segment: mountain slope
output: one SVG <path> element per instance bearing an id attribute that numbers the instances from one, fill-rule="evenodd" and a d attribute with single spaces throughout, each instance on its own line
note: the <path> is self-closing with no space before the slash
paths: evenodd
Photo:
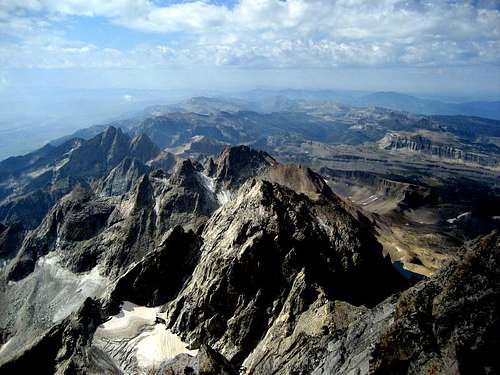
<path id="1" fill-rule="evenodd" d="M 366 137 L 383 138 L 387 130 L 410 133 L 413 128 L 461 142 L 480 136 L 495 138 L 495 121 L 476 119 L 472 130 L 459 118 L 436 119 L 377 110 L 369 122 L 366 116 L 345 125 L 326 121 L 316 127 L 317 115 L 271 114 L 264 117 L 250 112 L 163 115 L 143 121 L 130 135 L 113 127 L 89 140 L 65 146 L 53 154 L 49 149 L 23 159 L 20 170 L 6 170 L 5 182 L 17 174 L 26 185 L 19 185 L 33 201 L 47 199 L 28 232 L 10 221 L 0 226 L 0 254 L 7 263 L 0 270 L 0 372 L 24 371 L 36 359 L 42 369 L 54 373 L 108 373 L 112 374 L 187 373 L 267 374 L 350 373 L 403 373 L 467 371 L 485 373 L 498 365 L 487 350 L 498 346 L 498 238 L 495 233 L 467 245 L 470 249 L 459 252 L 451 264 L 427 280 L 405 279 L 400 265 L 393 263 L 376 236 L 389 235 L 387 218 L 409 223 L 404 213 L 434 203 L 449 192 L 377 175 L 324 168 L 325 177 L 303 165 L 283 164 L 268 153 L 243 145 L 224 148 L 218 155 L 209 155 L 222 145 L 202 137 L 204 145 L 218 146 L 189 159 L 190 152 L 176 154 L 160 149 L 142 131 L 151 133 L 156 141 L 176 145 L 192 144 L 198 133 L 208 132 L 234 143 L 269 131 L 265 144 L 282 150 L 293 145 L 320 153 L 322 162 L 328 159 L 326 143 L 301 138 L 329 136 L 323 142 L 334 142 L 334 129 L 363 133 Z M 396 202 L 386 217 L 362 211 L 358 203 L 334 194 L 327 178 L 369 184 Z M 41 169 L 47 176 L 42 188 L 31 191 L 28 187 Z M 408 170 L 420 177 L 415 160 Z M 395 159 L 387 159 L 385 165 L 390 168 Z M 392 152 L 373 147 L 374 152 Z M 475 300 L 484 307 L 478 311 Z M 364 132 L 359 126 L 374 130 Z"/>

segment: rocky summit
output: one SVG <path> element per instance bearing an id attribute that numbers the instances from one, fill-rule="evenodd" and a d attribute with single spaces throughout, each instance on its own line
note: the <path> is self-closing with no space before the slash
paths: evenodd
<path id="1" fill-rule="evenodd" d="M 393 234 L 386 218 L 336 194 L 330 187 L 345 181 L 376 184 L 379 193 L 398 201 L 392 219 L 402 210 L 418 208 L 439 199 L 433 190 L 409 183 L 393 181 L 368 172 L 355 174 L 324 167 L 325 177 L 304 165 L 282 163 L 266 152 L 245 145 L 227 146 L 221 142 L 198 137 L 183 147 L 169 143 L 165 128 L 175 135 L 183 131 L 182 122 L 170 127 L 171 117 L 146 120 L 131 135 L 113 126 L 87 140 L 73 139 L 20 158 L 0 163 L 2 194 L 0 236 L 0 374 L 39 372 L 43 374 L 494 374 L 500 372 L 500 235 L 496 230 L 465 242 L 453 257 L 443 259 L 441 268 L 424 276 L 413 274 L 393 260 L 387 243 Z M 433 146 L 420 147 L 400 138 L 385 138 L 384 149 L 435 153 Z M 160 135 L 163 151 L 147 137 L 162 128 Z M 27 214 L 33 201 L 40 202 Z M 214 131 L 226 128 L 223 121 Z"/>

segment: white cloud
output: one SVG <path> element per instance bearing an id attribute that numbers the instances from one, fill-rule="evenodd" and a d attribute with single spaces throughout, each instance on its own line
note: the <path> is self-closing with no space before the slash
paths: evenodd
<path id="1" fill-rule="evenodd" d="M 0 25 L 5 33 L 21 37 L 23 42 L 0 45 L 0 62 L 8 65 L 33 66 L 129 66 L 201 64 L 206 65 L 230 65 L 250 67 L 321 67 L 344 66 L 437 66 L 448 65 L 497 64 L 500 60 L 500 13 L 491 1 L 478 2 L 482 7 L 473 6 L 472 1 L 449 1 L 389 0 L 242 0 L 233 7 L 202 1 L 190 1 L 161 6 L 149 0 L 66 0 L 4 0 L 0 6 Z M 181 32 L 190 36 L 189 42 L 181 46 L 170 44 L 155 46 L 139 46 L 129 51 L 99 48 L 75 42 L 64 41 L 62 36 L 50 29 L 50 18 L 64 16 L 101 16 L 120 26 L 151 33 L 164 33 Z M 49 35 L 52 41 L 42 41 L 39 34 Z M 36 12 L 37 16 L 26 16 L 26 11 Z"/>

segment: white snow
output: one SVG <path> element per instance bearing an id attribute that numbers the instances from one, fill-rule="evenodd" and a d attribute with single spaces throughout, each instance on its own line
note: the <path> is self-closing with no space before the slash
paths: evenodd
<path id="1" fill-rule="evenodd" d="M 226 189 L 222 188 L 219 190 L 216 189 L 215 178 L 207 176 L 200 172 L 197 172 L 199 179 L 201 183 L 206 189 L 208 191 L 213 195 L 220 205 L 223 205 L 227 203 L 231 200 L 232 195 L 230 191 Z"/>
<path id="2" fill-rule="evenodd" d="M 157 216 L 159 215 L 160 206 L 161 202 L 161 196 L 159 195 L 155 197 L 155 203 L 154 210 Z"/>
<path id="3" fill-rule="evenodd" d="M 367 205 L 374 202 L 380 198 L 376 195 L 371 195 L 371 196 L 367 198 L 360 202 L 362 206 L 363 205 Z"/>
<path id="4" fill-rule="evenodd" d="M 57 163 L 55 164 L 54 169 L 56 171 L 57 171 L 61 168 L 67 163 L 68 163 L 69 159 L 69 157 L 68 157 L 66 158 L 65 158 L 61 160 Z"/>
<path id="5" fill-rule="evenodd" d="M 209 191 L 213 193 L 215 193 L 215 179 L 207 176 L 204 174 L 200 172 L 196 172 L 199 177 L 200 181 L 205 188 Z"/>
<path id="6" fill-rule="evenodd" d="M 320 225 L 327 234 L 329 234 L 330 233 L 330 229 L 320 217 L 317 217 L 317 220 Z"/>
<path id="7" fill-rule="evenodd" d="M 0 356 L 4 350 L 8 347 L 9 343 L 11 343 L 13 338 L 12 336 L 9 340 L 2 345 L 0 347 Z"/>
<path id="8" fill-rule="evenodd" d="M 35 178 L 45 173 L 50 170 L 52 170 L 52 167 L 47 166 L 27 173 L 28 176 L 32 178 Z"/>
<path id="9" fill-rule="evenodd" d="M 471 212 L 465 212 L 461 214 L 454 218 L 448 219 L 446 221 L 451 224 L 452 224 L 458 220 L 471 214 Z"/>
<path id="10" fill-rule="evenodd" d="M 0 272 L 8 263 L 8 261 L 6 260 L 2 260 L 0 263 Z"/>
<path id="11" fill-rule="evenodd" d="M 224 189 L 221 189 L 216 195 L 218 202 L 222 205 L 226 204 L 227 203 L 231 200 L 232 195 L 231 194 L 228 190 Z"/>
<path id="12" fill-rule="evenodd" d="M 166 330 L 164 324 L 156 324 L 152 331 L 142 333 L 139 337 L 143 338 L 138 342 L 136 356 L 139 367 L 152 367 L 157 366 L 164 361 L 173 358 L 179 354 L 184 353 L 194 356 L 197 354 L 197 350 L 188 350 L 186 345 L 177 335 L 173 334 L 170 330 Z"/>
<path id="13" fill-rule="evenodd" d="M 187 344 L 182 341 L 179 337 L 166 328 L 164 324 L 155 322 L 156 317 L 161 315 L 159 306 L 150 308 L 136 305 L 130 302 L 126 301 L 123 305 L 120 313 L 98 327 L 94 337 L 94 344 L 106 351 L 119 363 L 128 359 L 130 354 L 134 354 L 139 368 L 150 368 L 155 367 L 163 362 L 173 358 L 179 354 L 184 353 L 194 356 L 197 354 L 197 350 L 191 350 L 187 349 Z"/>

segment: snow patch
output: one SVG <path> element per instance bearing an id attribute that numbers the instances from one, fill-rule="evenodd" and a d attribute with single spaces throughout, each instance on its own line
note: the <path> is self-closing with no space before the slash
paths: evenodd
<path id="1" fill-rule="evenodd" d="M 180 338 L 165 327 L 164 323 L 159 323 L 155 318 L 161 316 L 159 307 L 146 307 L 136 305 L 127 301 L 123 305 L 120 313 L 98 327 L 94 336 L 93 344 L 108 353 L 123 369 L 131 366 L 130 357 L 135 356 L 136 365 L 140 368 L 153 368 L 159 366 L 162 362 L 167 361 L 182 353 L 195 356 L 198 351 L 187 349 L 187 345 Z"/>
<path id="2" fill-rule="evenodd" d="M 471 212 L 466 212 L 464 213 L 463 213 L 454 218 L 449 219 L 445 220 L 450 224 L 452 224 L 464 217 L 465 217 L 471 214 Z"/>
<path id="3" fill-rule="evenodd" d="M 326 234 L 330 234 L 330 229 L 323 220 L 319 217 L 317 217 L 317 220 L 320 226 L 322 227 Z"/>
<path id="4" fill-rule="evenodd" d="M 364 200 L 360 202 L 362 206 L 363 205 L 367 205 L 372 203 L 379 199 L 379 196 L 375 195 L 371 195 L 371 196 Z"/>
<path id="5" fill-rule="evenodd" d="M 56 171 L 57 171 L 63 167 L 63 166 L 69 162 L 69 157 L 67 158 L 65 158 L 61 160 L 57 163 L 55 164 L 54 169 Z"/>
<path id="6" fill-rule="evenodd" d="M 188 350 L 187 345 L 176 335 L 172 333 L 169 329 L 165 329 L 164 324 L 156 324 L 152 331 L 142 333 L 140 336 L 141 340 L 138 342 L 136 356 L 139 367 L 153 367 L 157 366 L 166 360 L 172 359 L 179 354 L 184 353 L 194 356 L 197 354 L 197 350 Z"/>
<path id="7" fill-rule="evenodd" d="M 222 189 L 218 190 L 216 188 L 215 178 L 207 176 L 200 172 L 197 172 L 197 174 L 201 183 L 205 188 L 209 192 L 214 195 L 215 198 L 221 206 L 227 203 L 231 200 L 232 195 L 230 191 L 226 189 Z"/>
<path id="8" fill-rule="evenodd" d="M 48 166 L 41 168 L 28 173 L 27 174 L 28 176 L 32 178 L 36 178 L 36 177 L 40 176 L 48 171 L 52 170 L 52 167 Z"/>
<path id="9" fill-rule="evenodd" d="M 201 183 L 206 189 L 212 193 L 215 193 L 215 179 L 207 176 L 204 174 L 200 172 L 197 172 L 197 174 Z"/>
<path id="10" fill-rule="evenodd" d="M 5 349 L 10 345 L 8 344 L 12 342 L 13 337 L 12 337 L 8 340 L 2 345 L 0 347 L 0 356 L 4 350 L 5 352 Z"/>
<path id="11" fill-rule="evenodd" d="M 159 195 L 155 197 L 155 203 L 154 210 L 157 216 L 159 215 L 160 206 L 161 202 L 161 196 Z"/>
<path id="12" fill-rule="evenodd" d="M 218 202 L 222 205 L 226 204 L 227 203 L 231 200 L 232 195 L 231 194 L 228 190 L 224 189 L 221 189 L 216 195 Z"/>
<path id="13" fill-rule="evenodd" d="M 9 261 L 7 260 L 1 260 L 0 263 L 0 271 L 8 265 Z"/>

